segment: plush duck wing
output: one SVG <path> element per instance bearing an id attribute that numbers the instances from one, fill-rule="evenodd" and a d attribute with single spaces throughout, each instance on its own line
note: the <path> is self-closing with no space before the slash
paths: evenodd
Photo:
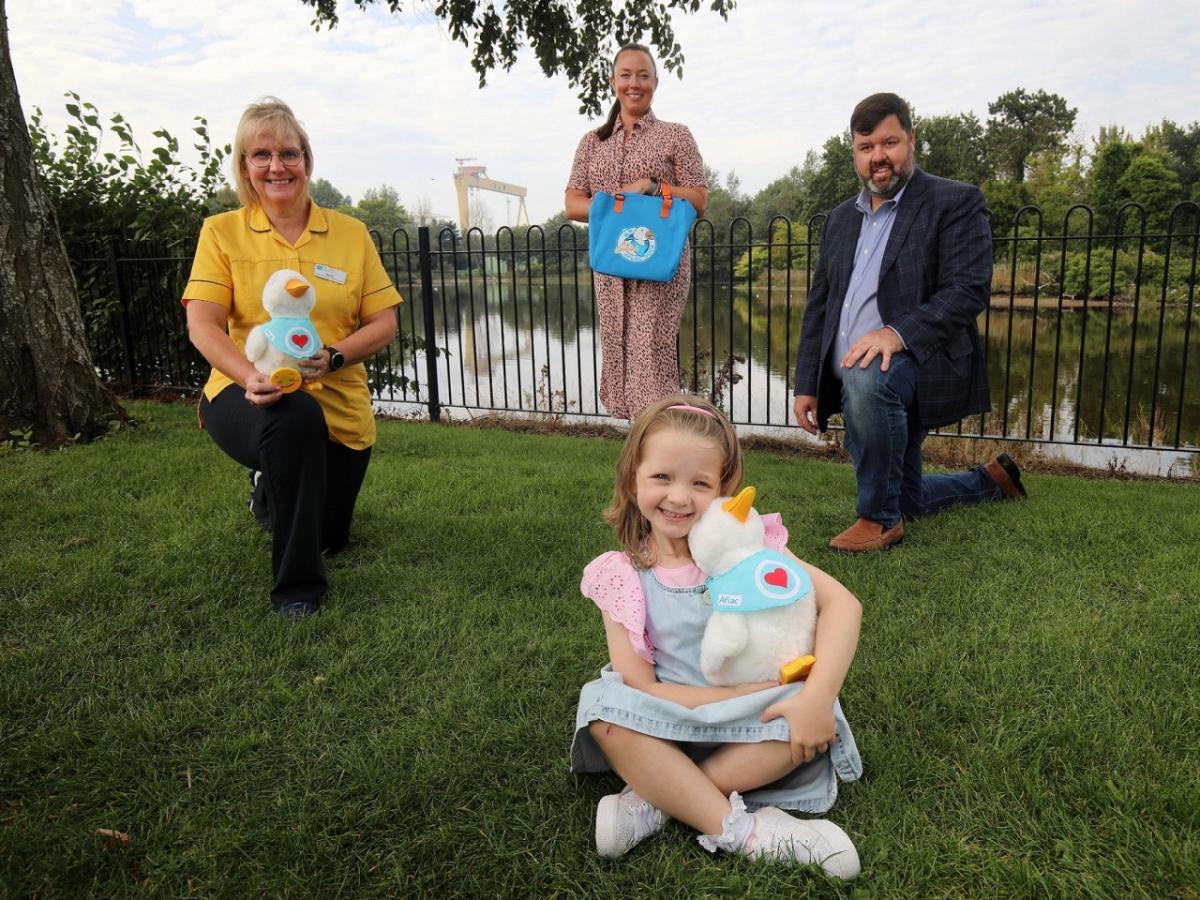
<path id="1" fill-rule="evenodd" d="M 257 363 L 265 354 L 268 347 L 268 343 L 262 329 L 262 325 L 256 325 L 248 334 L 245 346 L 245 353 L 247 358 L 253 363 Z"/>
<path id="2" fill-rule="evenodd" d="M 701 670 L 709 684 L 722 685 L 734 683 L 726 680 L 722 673 L 728 661 L 738 656 L 747 646 L 749 639 L 749 629 L 748 618 L 745 614 L 731 613 L 713 613 L 706 626 L 701 645 Z"/>

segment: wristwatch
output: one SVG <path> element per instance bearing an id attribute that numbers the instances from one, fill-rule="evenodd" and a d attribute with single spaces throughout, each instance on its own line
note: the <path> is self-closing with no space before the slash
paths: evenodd
<path id="1" fill-rule="evenodd" d="M 648 186 L 644 193 L 649 196 L 658 196 L 661 190 L 661 182 L 655 177 L 652 176 L 648 178 Z"/>
<path id="2" fill-rule="evenodd" d="M 339 371 L 345 364 L 345 358 L 342 352 L 335 347 L 331 346 L 326 346 L 329 356 L 329 371 Z"/>

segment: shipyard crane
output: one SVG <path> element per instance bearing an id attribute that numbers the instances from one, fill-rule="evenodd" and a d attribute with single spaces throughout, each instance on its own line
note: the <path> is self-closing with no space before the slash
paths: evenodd
<path id="1" fill-rule="evenodd" d="M 526 226 L 531 225 L 525 203 L 527 188 L 488 178 L 486 166 L 474 165 L 465 165 L 476 158 L 456 158 L 458 168 L 453 176 L 458 201 L 459 221 L 461 232 L 465 235 L 471 226 L 469 210 L 468 196 L 469 190 L 486 190 L 518 197 L 518 207 L 515 224 L 520 226 L 522 217 Z"/>

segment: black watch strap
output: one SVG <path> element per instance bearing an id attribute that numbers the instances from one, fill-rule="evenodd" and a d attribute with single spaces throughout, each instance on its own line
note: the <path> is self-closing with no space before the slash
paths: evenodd
<path id="1" fill-rule="evenodd" d="M 329 354 L 329 371 L 339 371 L 345 364 L 345 358 L 342 352 L 333 346 L 326 347 Z"/>

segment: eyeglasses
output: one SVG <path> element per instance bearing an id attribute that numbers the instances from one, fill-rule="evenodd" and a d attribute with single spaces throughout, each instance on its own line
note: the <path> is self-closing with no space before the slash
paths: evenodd
<path id="1" fill-rule="evenodd" d="M 285 148 L 283 151 L 276 152 L 260 149 L 242 154 L 251 164 L 258 168 L 266 168 L 270 166 L 273 157 L 277 156 L 282 164 L 287 167 L 293 167 L 302 163 L 306 155 L 303 150 L 295 148 Z"/>

